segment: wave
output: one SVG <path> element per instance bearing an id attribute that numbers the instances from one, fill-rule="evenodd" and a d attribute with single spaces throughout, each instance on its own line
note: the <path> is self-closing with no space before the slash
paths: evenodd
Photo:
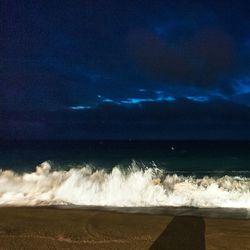
<path id="1" fill-rule="evenodd" d="M 36 172 L 19 174 L 10 170 L 0 170 L 0 205 L 29 206 L 73 204 L 78 205 L 110 206 L 123 207 L 152 207 L 156 206 L 199 207 L 219 207 L 242 208 L 250 208 L 250 178 L 234 177 L 230 176 L 197 178 L 192 176 L 187 177 L 180 175 L 170 174 L 155 167 L 141 168 L 134 162 L 125 170 L 118 166 L 109 171 L 104 169 L 96 169 L 88 165 L 72 168 L 67 171 L 61 170 L 52 170 L 51 166 L 49 162 L 45 162 L 36 167 Z"/>

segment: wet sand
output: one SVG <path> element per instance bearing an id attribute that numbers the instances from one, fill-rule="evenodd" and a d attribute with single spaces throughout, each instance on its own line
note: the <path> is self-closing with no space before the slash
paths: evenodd
<path id="1" fill-rule="evenodd" d="M 205 249 L 209 250 L 220 249 L 245 250 L 250 249 L 250 220 L 242 220 L 208 218 L 189 216 L 176 216 L 144 214 L 134 214 L 105 211 L 77 209 L 37 208 L 24 208 L 4 207 L 0 209 L 0 249 L 87 249 L 161 249 L 174 250 L 178 249 L 187 250 L 201 250 Z"/>

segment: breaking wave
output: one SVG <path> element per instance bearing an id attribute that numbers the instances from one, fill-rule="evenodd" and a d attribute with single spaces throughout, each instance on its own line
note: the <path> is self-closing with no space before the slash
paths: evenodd
<path id="1" fill-rule="evenodd" d="M 28 206 L 72 204 L 77 205 L 111 206 L 124 207 L 176 206 L 205 207 L 220 207 L 243 208 L 250 208 L 250 178 L 234 177 L 227 176 L 221 177 L 209 177 L 197 178 L 192 176 L 188 177 L 174 174 L 169 174 L 155 167 L 143 168 L 139 168 L 135 162 L 126 170 L 119 167 L 114 167 L 110 172 L 104 169 L 98 170 L 86 165 L 79 168 L 72 168 L 67 171 L 59 170 L 53 171 L 48 161 L 36 167 L 36 172 L 19 174 L 9 170 L 6 171 L 0 170 L 0 205 Z"/>

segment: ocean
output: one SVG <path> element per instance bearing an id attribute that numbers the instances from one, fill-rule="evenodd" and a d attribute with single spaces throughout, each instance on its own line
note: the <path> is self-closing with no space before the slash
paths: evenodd
<path id="1" fill-rule="evenodd" d="M 147 212 L 158 212 L 167 209 L 172 213 L 189 213 L 194 210 L 199 213 L 208 213 L 212 208 L 215 214 L 232 210 L 234 215 L 240 214 L 248 218 L 250 206 L 250 142 L 246 141 L 134 141 L 23 141 L 1 142 L 0 149 L 0 206 L 62 206 L 66 207 L 79 206 L 119 209 L 135 211 L 142 209 Z"/>

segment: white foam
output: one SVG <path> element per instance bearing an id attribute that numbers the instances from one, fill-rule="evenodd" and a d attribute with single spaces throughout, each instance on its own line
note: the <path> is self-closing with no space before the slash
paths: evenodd
<path id="1" fill-rule="evenodd" d="M 87 165 L 79 168 L 72 168 L 68 171 L 52 171 L 49 163 L 45 162 L 36 168 L 36 171 L 31 173 L 18 174 L 12 171 L 0 171 L 0 205 L 15 205 L 20 206 L 25 205 L 29 206 L 44 205 L 72 204 L 79 205 L 114 206 L 125 207 L 138 206 L 142 207 L 147 206 L 182 206 L 205 207 L 221 207 L 244 208 L 250 208 L 250 178 L 245 178 L 224 176 L 220 178 L 207 177 L 201 178 L 188 177 L 173 175 L 168 175 L 156 168 L 148 168 L 144 169 L 137 167 L 135 162 L 125 171 L 118 167 L 114 167 L 110 173 L 104 170 L 95 170 Z"/>

